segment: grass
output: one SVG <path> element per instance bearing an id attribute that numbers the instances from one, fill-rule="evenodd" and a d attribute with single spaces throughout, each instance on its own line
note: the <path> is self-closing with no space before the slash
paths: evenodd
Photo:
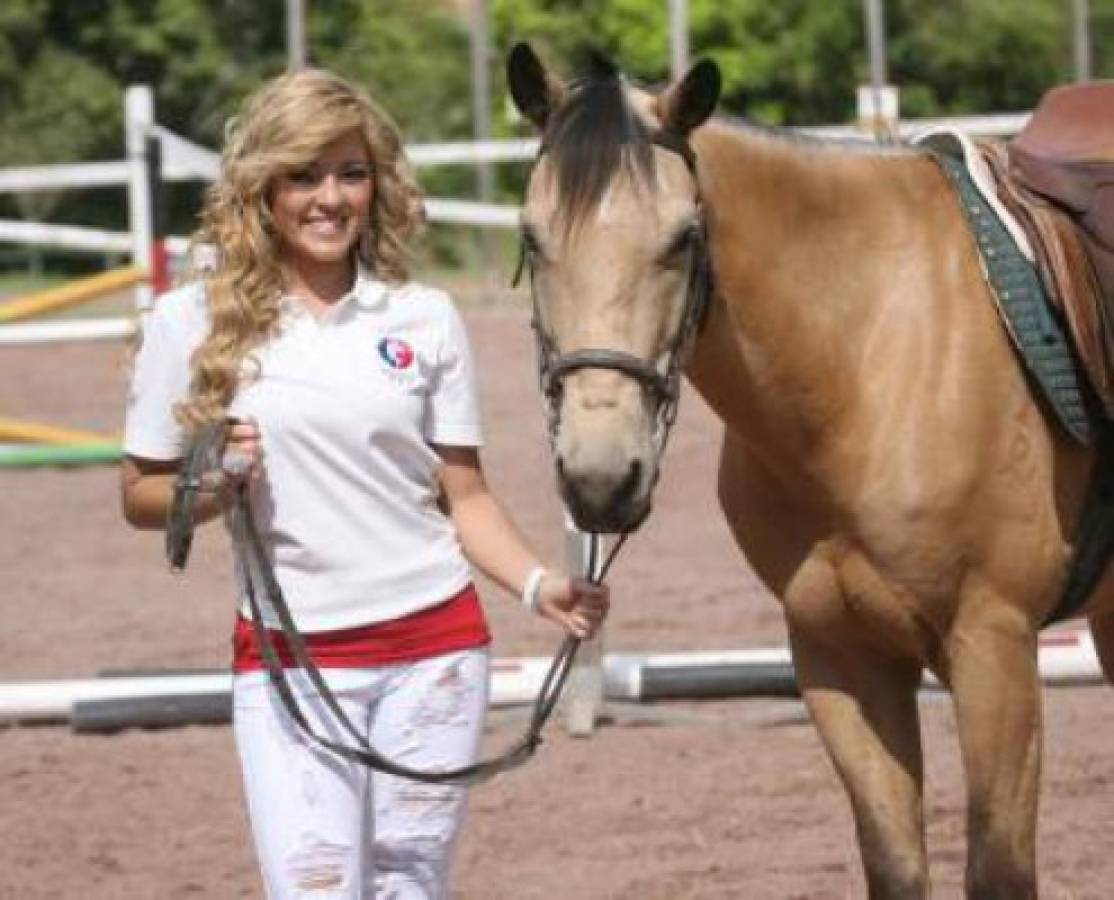
<path id="1" fill-rule="evenodd" d="M 12 271 L 10 272 L 0 272 L 0 299 L 5 299 L 30 293 L 56 286 L 63 283 L 68 279 L 66 275 L 35 275 L 22 271 Z"/>

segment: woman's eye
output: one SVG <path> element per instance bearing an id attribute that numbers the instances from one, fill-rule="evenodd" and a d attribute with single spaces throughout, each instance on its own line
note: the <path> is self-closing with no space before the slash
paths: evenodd
<path id="1" fill-rule="evenodd" d="M 341 178 L 345 181 L 351 183 L 360 183 L 367 180 L 372 176 L 369 168 L 361 166 L 357 166 L 344 169 L 341 173 Z"/>
<path id="2" fill-rule="evenodd" d="M 307 186 L 316 183 L 316 175 L 311 169 L 296 169 L 287 172 L 285 177 L 290 183 L 300 186 Z"/>

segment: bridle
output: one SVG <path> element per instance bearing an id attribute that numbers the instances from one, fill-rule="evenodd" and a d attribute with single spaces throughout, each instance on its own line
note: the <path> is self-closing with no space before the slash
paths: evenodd
<path id="1" fill-rule="evenodd" d="M 520 251 L 512 286 L 518 286 L 524 271 L 529 273 L 532 311 L 531 326 L 536 338 L 540 389 L 544 399 L 547 431 L 551 446 L 555 445 L 560 422 L 560 405 L 563 394 L 563 380 L 568 374 L 586 368 L 605 369 L 618 372 L 636 381 L 654 402 L 655 426 L 652 439 L 656 463 L 660 460 L 677 415 L 680 393 L 680 380 L 696 337 L 705 322 L 713 293 L 711 265 L 705 221 L 702 217 L 690 237 L 691 258 L 679 326 L 656 360 L 648 360 L 627 352 L 610 348 L 584 348 L 562 353 L 553 334 L 546 326 L 536 284 L 535 252 L 524 231 L 520 235 Z M 685 138 L 667 130 L 659 130 L 648 135 L 651 142 L 681 156 L 694 180 L 696 176 L 696 157 Z M 539 159 L 548 149 L 544 141 L 537 154 Z"/>

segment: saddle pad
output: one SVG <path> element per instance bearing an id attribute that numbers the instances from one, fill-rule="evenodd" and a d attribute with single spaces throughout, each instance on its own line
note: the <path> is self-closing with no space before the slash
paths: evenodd
<path id="1" fill-rule="evenodd" d="M 974 142 L 966 133 L 954 128 L 941 126 L 923 130 L 911 138 L 911 143 L 925 148 L 936 154 L 950 157 L 964 163 L 968 174 L 982 197 L 998 217 L 1019 251 L 1031 263 L 1035 263 L 1036 257 L 1027 235 L 1022 227 L 999 199 L 993 175 Z"/>
<path id="2" fill-rule="evenodd" d="M 974 182 L 965 165 L 952 156 L 935 154 L 935 158 L 956 189 L 963 210 L 978 245 L 988 280 L 996 296 L 999 311 L 1028 371 L 1061 424 L 1080 443 L 1087 445 L 1093 442 L 1093 430 L 1083 392 L 1083 383 L 1067 336 L 1031 262 L 1023 256 L 1015 241 Z"/>

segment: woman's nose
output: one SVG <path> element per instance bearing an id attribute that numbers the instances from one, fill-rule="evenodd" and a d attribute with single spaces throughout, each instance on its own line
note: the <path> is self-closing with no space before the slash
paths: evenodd
<path id="1" fill-rule="evenodd" d="M 327 175 L 322 180 L 319 185 L 316 195 L 316 199 L 318 203 L 324 206 L 333 207 L 339 206 L 342 202 L 343 198 L 338 178 L 334 175 Z"/>

